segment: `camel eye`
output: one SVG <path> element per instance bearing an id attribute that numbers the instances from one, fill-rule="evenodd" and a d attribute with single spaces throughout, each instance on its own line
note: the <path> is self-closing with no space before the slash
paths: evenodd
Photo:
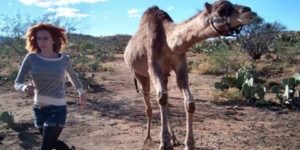
<path id="1" fill-rule="evenodd" d="M 229 7 L 224 7 L 224 8 L 219 10 L 218 13 L 220 17 L 226 17 L 230 16 L 233 11 L 233 7 L 231 6 Z"/>

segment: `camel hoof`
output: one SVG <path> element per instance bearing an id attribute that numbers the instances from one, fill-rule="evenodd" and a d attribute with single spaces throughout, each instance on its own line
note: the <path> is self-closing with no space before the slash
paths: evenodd
<path id="1" fill-rule="evenodd" d="M 164 143 L 166 144 L 161 144 L 160 146 L 160 150 L 174 150 L 172 145 L 169 143 Z"/>
<path id="2" fill-rule="evenodd" d="M 146 137 L 146 139 L 144 141 L 144 145 L 150 145 L 152 142 L 152 138 L 150 137 Z"/>
<path id="3" fill-rule="evenodd" d="M 174 140 L 173 142 L 173 146 L 176 147 L 182 145 L 178 140 Z"/>
<path id="4" fill-rule="evenodd" d="M 174 134 L 172 138 L 173 144 L 174 147 L 182 145 L 177 139 L 175 135 Z"/>
<path id="5" fill-rule="evenodd" d="M 190 146 L 192 147 L 185 147 L 184 150 L 195 150 L 194 146 Z"/>
<path id="6" fill-rule="evenodd" d="M 189 138 L 185 143 L 185 147 L 184 150 L 195 150 L 195 140 L 193 138 Z"/>

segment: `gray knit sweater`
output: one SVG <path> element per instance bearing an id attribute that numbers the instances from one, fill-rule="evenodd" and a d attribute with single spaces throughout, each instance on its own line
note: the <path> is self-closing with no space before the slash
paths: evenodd
<path id="1" fill-rule="evenodd" d="M 59 58 L 46 58 L 39 55 L 40 54 L 32 53 L 26 55 L 19 70 L 19 72 L 15 81 L 15 90 L 23 92 L 26 87 L 25 82 L 27 75 L 31 75 L 35 88 L 35 102 L 44 101 L 40 98 L 51 100 L 53 100 L 53 102 L 46 102 L 52 104 L 61 103 L 57 105 L 64 104 L 66 102 L 54 102 L 56 100 L 61 100 L 65 101 L 65 80 L 67 75 L 69 79 L 73 85 L 77 90 L 82 90 L 82 85 L 77 75 L 72 68 L 71 65 L 69 56 L 65 54 L 61 54 Z"/>

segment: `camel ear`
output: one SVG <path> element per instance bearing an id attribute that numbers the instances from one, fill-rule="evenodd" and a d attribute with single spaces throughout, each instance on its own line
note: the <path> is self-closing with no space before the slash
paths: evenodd
<path id="1" fill-rule="evenodd" d="M 212 9 L 212 5 L 206 2 L 205 5 L 205 7 L 208 13 L 211 14 Z"/>

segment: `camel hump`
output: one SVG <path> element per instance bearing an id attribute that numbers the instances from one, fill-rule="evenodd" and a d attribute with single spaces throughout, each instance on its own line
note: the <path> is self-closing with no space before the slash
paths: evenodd
<path id="1" fill-rule="evenodd" d="M 154 5 L 155 6 L 150 7 L 144 12 L 143 17 L 144 18 L 146 17 L 147 18 L 151 16 L 151 17 L 155 17 L 157 19 L 161 21 L 166 21 L 173 22 L 172 18 L 168 15 L 168 13 L 163 10 L 161 10 L 158 6 Z"/>

